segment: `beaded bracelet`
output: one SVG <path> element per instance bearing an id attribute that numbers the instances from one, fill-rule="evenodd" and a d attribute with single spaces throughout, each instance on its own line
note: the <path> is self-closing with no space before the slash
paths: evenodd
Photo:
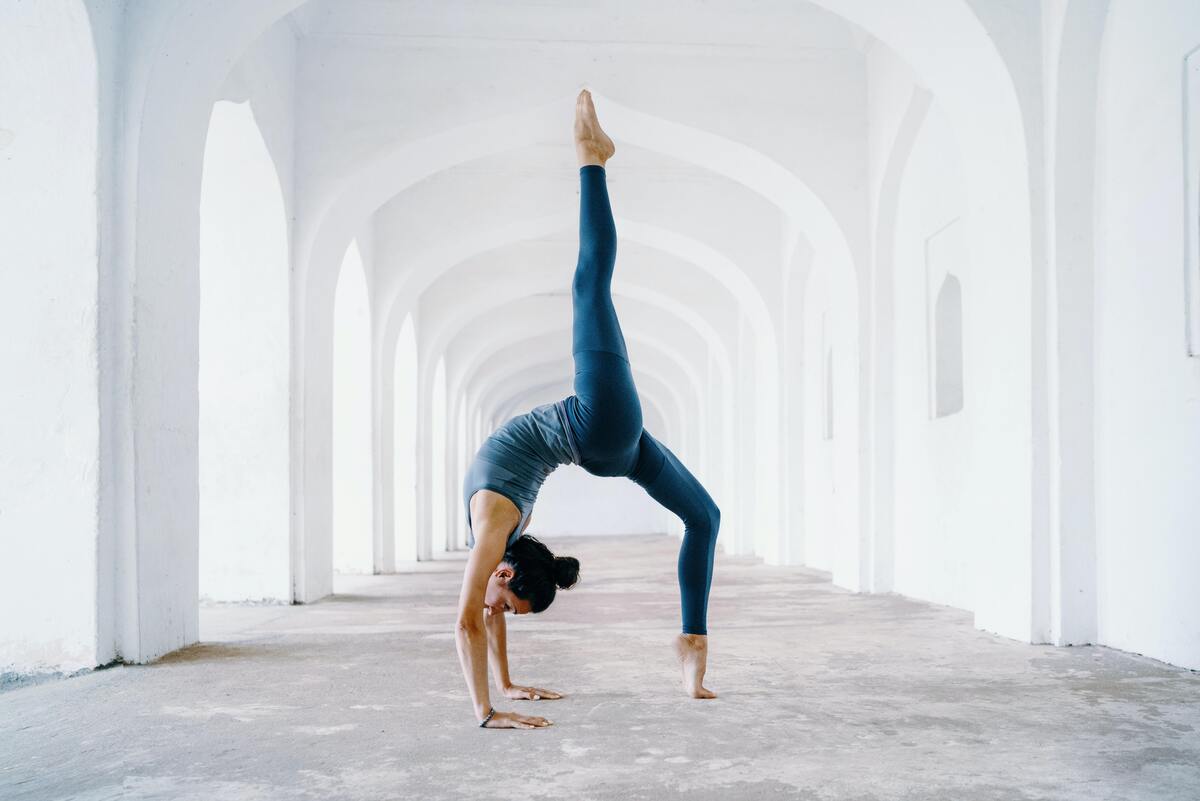
<path id="1" fill-rule="evenodd" d="M 480 724 L 480 728 L 485 728 L 487 723 L 491 720 L 495 713 L 494 707 L 490 707 L 489 712 Z"/>

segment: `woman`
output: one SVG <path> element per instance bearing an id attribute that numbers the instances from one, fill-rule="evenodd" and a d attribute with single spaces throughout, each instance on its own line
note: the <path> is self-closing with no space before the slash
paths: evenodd
<path id="1" fill-rule="evenodd" d="M 545 718 L 495 710 L 489 699 L 487 676 L 489 652 L 497 685 L 508 699 L 560 699 L 558 692 L 511 684 L 506 657 L 505 613 L 542 612 L 553 600 L 557 589 L 568 589 L 578 579 L 578 560 L 554 556 L 541 542 L 524 534 L 540 485 L 559 464 L 575 463 L 596 476 L 627 476 L 686 524 L 677 566 L 682 606 L 682 631 L 676 642 L 685 691 L 694 698 L 715 698 L 703 685 L 707 651 L 706 612 L 720 512 L 707 492 L 670 451 L 643 429 L 641 409 L 610 289 L 616 254 L 617 237 L 606 186 L 605 162 L 615 153 L 615 146 L 599 125 L 590 93 L 584 89 L 576 102 L 575 137 L 581 180 L 580 251 L 573 283 L 573 321 L 574 395 L 509 420 L 484 442 L 466 474 L 464 490 L 471 547 L 459 601 L 456 637 L 460 661 L 480 725 L 489 728 L 532 728 L 551 725 Z"/>

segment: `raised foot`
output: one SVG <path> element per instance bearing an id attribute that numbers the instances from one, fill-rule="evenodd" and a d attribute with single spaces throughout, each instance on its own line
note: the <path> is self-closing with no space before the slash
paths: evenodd
<path id="1" fill-rule="evenodd" d="M 574 134 L 577 152 L 581 164 L 603 164 L 615 154 L 615 145 L 600 126 L 590 91 L 584 89 L 578 94 L 574 128 Z"/>
<path id="2" fill-rule="evenodd" d="M 682 683 L 685 693 L 694 698 L 701 699 L 717 698 L 716 694 L 702 686 L 706 669 L 707 649 L 707 635 L 681 634 L 676 637 L 675 646 L 676 654 L 682 670 Z"/>

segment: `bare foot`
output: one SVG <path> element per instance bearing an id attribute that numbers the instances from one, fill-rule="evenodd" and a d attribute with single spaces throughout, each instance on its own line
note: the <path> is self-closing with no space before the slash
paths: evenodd
<path id="1" fill-rule="evenodd" d="M 615 153 L 615 145 L 600 127 L 590 92 L 585 89 L 578 94 L 574 130 L 577 154 L 581 165 L 594 164 L 601 166 Z"/>
<path id="2" fill-rule="evenodd" d="M 692 697 L 699 699 L 708 699 L 717 698 L 716 694 L 702 686 L 706 669 L 707 647 L 707 635 L 679 634 L 675 642 L 676 654 L 682 669 L 682 680 L 684 691 Z"/>

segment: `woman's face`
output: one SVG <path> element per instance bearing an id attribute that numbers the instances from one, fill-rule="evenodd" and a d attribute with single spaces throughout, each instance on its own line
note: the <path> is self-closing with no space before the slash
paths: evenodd
<path id="1" fill-rule="evenodd" d="M 513 570 L 506 562 L 501 563 L 489 578 L 484 600 L 485 607 L 489 614 L 502 614 L 506 612 L 517 614 L 525 614 L 531 611 L 531 605 L 529 601 L 517 597 L 508 586 L 509 582 L 513 576 Z"/>

